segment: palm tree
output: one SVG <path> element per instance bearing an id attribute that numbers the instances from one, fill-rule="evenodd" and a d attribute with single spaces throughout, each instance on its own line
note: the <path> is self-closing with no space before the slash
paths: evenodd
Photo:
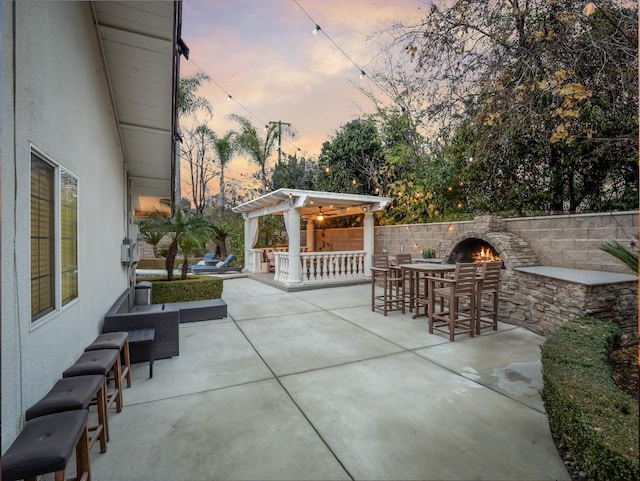
<path id="1" fill-rule="evenodd" d="M 203 73 L 196 73 L 196 74 L 186 77 L 180 79 L 178 90 L 177 107 L 179 118 L 186 114 L 191 114 L 203 109 L 207 114 L 212 114 L 212 107 L 208 100 L 204 97 L 196 94 L 203 81 L 208 81 L 209 77 Z"/>
<path id="2" fill-rule="evenodd" d="M 239 123 L 241 130 L 235 137 L 234 142 L 234 147 L 236 151 L 247 156 L 256 164 L 260 167 L 260 175 L 262 192 L 267 193 L 267 163 L 279 138 L 279 125 L 276 123 L 271 123 L 267 126 L 264 140 L 259 136 L 256 129 L 247 118 L 232 113 L 229 118 Z M 290 132 L 290 129 L 284 128 L 285 132 Z"/>
<path id="3" fill-rule="evenodd" d="M 188 271 L 188 256 L 195 250 L 201 247 L 211 236 L 213 231 L 210 222 L 199 216 L 177 209 L 171 217 L 164 213 L 145 217 L 146 229 L 162 232 L 170 237 L 171 240 L 168 249 L 165 266 L 167 273 L 167 278 L 169 281 L 173 280 L 173 269 L 179 248 L 182 250 L 183 258 L 181 277 L 182 280 L 186 279 Z"/>
<path id="4" fill-rule="evenodd" d="M 214 150 L 220 164 L 219 199 L 218 203 L 221 215 L 224 214 L 226 195 L 225 188 L 225 166 L 229 163 L 234 152 L 233 138 L 238 134 L 233 131 L 229 131 L 221 138 L 216 135 L 215 132 L 211 131 L 211 137 L 213 141 Z"/>
<path id="5" fill-rule="evenodd" d="M 152 246 L 153 254 L 155 258 L 159 257 L 158 250 L 158 245 L 164 236 L 164 233 L 160 232 L 152 231 L 141 232 L 142 237 L 148 244 Z"/>
<path id="6" fill-rule="evenodd" d="M 197 73 L 187 77 L 181 78 L 178 85 L 177 102 L 177 107 L 178 117 L 181 118 L 185 115 L 189 115 L 194 114 L 199 111 L 204 111 L 206 115 L 210 116 L 213 112 L 213 108 L 209 102 L 205 97 L 197 95 L 196 93 L 203 81 L 209 81 L 210 79 L 205 73 Z M 175 199 L 181 199 L 182 195 L 181 190 L 181 165 L 179 152 L 176 152 L 174 174 L 175 178 L 174 193 Z"/>
<path id="7" fill-rule="evenodd" d="M 601 250 L 615 257 L 621 261 L 625 264 L 632 270 L 638 274 L 638 252 L 632 252 L 628 250 L 622 245 L 616 241 L 611 241 L 613 242 L 608 242 L 600 246 Z M 637 245 L 637 241 L 636 243 L 633 245 Z"/>
<path id="8" fill-rule="evenodd" d="M 142 213 L 140 218 L 135 221 L 139 227 L 141 235 L 146 242 L 152 246 L 153 252 L 155 258 L 159 257 L 158 250 L 158 245 L 164 236 L 166 232 L 160 228 L 159 223 L 156 219 L 163 217 L 167 218 L 169 216 L 168 212 L 158 209 L 153 209 Z"/>

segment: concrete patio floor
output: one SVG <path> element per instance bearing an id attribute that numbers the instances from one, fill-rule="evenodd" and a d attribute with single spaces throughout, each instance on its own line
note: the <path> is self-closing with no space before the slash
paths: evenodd
<path id="1" fill-rule="evenodd" d="M 414 320 L 409 313 L 392 312 L 387 317 L 370 311 L 370 284 L 287 293 L 249 278 L 225 279 L 223 297 L 227 301 L 229 318 L 180 325 L 180 357 L 155 362 L 153 379 L 148 379 L 148 364 L 133 365 L 133 387 L 124 391 L 125 407 L 121 413 L 111 412 L 108 452 L 101 455 L 95 445 L 91 453 L 93 479 L 102 481 L 249 480 L 327 480 L 331 479 L 382 480 L 570 480 L 554 444 L 539 393 L 542 384 L 539 348 L 544 338 L 518 327 L 502 323 L 497 332 L 487 332 L 476 338 L 460 337 L 453 344 L 443 335 L 428 335 L 425 318 Z"/>

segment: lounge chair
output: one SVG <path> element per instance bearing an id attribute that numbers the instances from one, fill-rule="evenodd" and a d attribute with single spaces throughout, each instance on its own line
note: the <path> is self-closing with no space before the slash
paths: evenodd
<path id="1" fill-rule="evenodd" d="M 214 273 L 237 272 L 241 272 L 243 268 L 229 266 L 229 263 L 235 258 L 235 254 L 229 254 L 224 261 L 221 261 L 214 265 L 191 265 L 190 268 L 191 272 L 195 274 L 200 273 Z"/>
<path id="2" fill-rule="evenodd" d="M 215 254 L 210 252 L 207 252 L 204 256 L 202 260 L 205 265 L 213 265 L 216 263 L 215 260 Z"/>

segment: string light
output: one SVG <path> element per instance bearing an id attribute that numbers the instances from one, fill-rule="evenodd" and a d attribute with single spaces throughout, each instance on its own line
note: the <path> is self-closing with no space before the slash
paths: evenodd
<path id="1" fill-rule="evenodd" d="M 366 75 L 364 71 L 343 49 L 334 41 L 332 37 L 327 34 L 311 16 L 300 4 L 297 0 L 293 0 L 294 2 L 300 9 L 312 22 L 315 26 L 313 30 L 313 35 L 318 35 L 321 31 L 327 39 L 341 52 L 344 57 L 348 60 L 359 70 L 361 79 L 365 77 Z"/>
<path id="2" fill-rule="evenodd" d="M 198 70 L 220 90 L 227 96 L 226 98 L 227 102 L 234 101 L 238 105 L 253 118 L 260 123 L 265 125 L 265 132 L 268 128 L 268 124 L 259 117 L 235 98 L 227 91 L 213 78 L 206 72 L 191 58 L 187 60 L 192 63 Z M 300 148 L 287 139 L 283 139 L 293 147 L 297 149 L 298 152 L 302 152 Z"/>

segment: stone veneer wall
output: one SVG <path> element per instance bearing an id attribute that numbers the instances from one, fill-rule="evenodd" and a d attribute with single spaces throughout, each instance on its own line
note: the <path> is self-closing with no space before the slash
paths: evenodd
<path id="1" fill-rule="evenodd" d="M 543 335 L 548 334 L 567 320 L 577 316 L 589 315 L 604 320 L 609 320 L 619 325 L 624 334 L 632 338 L 638 335 L 638 286 L 637 281 L 622 282 L 613 284 L 587 285 L 516 270 L 504 270 L 501 280 L 501 293 L 499 309 L 499 319 L 524 327 Z"/>

